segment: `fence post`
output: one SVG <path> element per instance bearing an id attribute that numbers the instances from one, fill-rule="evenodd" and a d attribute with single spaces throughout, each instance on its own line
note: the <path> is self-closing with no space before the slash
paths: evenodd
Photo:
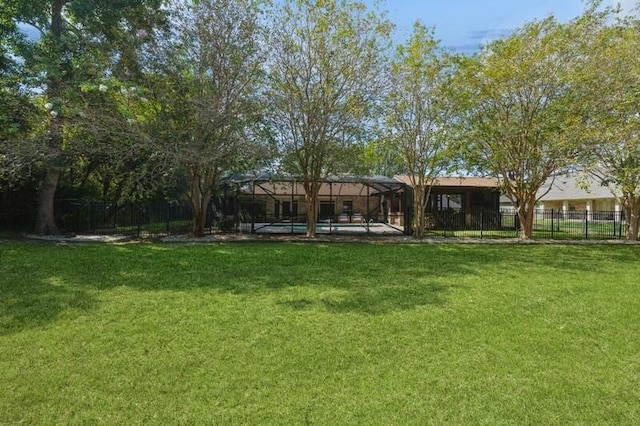
<path id="1" fill-rule="evenodd" d="M 329 205 L 331 206 L 333 202 L 334 210 L 334 214 L 335 212 L 335 203 L 333 199 L 333 198 L 332 182 L 329 182 Z M 329 233 L 331 236 L 333 229 L 332 223 L 333 221 L 333 214 L 329 216 Z M 318 220 L 315 221 L 318 222 Z"/>
<path id="2" fill-rule="evenodd" d="M 166 225 L 166 235 L 170 235 L 170 221 L 171 205 L 169 204 L 165 204 Z"/>
<path id="3" fill-rule="evenodd" d="M 91 203 L 90 205 L 91 207 L 90 211 L 91 211 L 90 215 L 91 217 L 90 222 L 91 220 L 91 225 L 92 231 L 95 236 L 96 232 L 96 205 L 95 203 Z"/>
<path id="4" fill-rule="evenodd" d="M 623 238 L 623 230 L 625 230 L 625 221 L 628 228 L 628 219 L 626 218 L 623 210 L 619 210 L 618 230 L 618 234 L 620 238 Z"/>
<path id="5" fill-rule="evenodd" d="M 484 226 L 483 219 L 483 214 L 484 208 L 481 208 L 480 211 L 480 236 L 482 240 L 483 238 L 483 230 Z"/>
<path id="6" fill-rule="evenodd" d="M 255 181 L 252 181 L 252 192 L 251 213 L 251 225 L 250 230 L 251 234 L 255 234 L 255 225 L 256 213 L 255 192 Z"/>
<path id="7" fill-rule="evenodd" d="M 208 214 L 209 212 L 211 213 L 211 217 L 209 220 L 209 235 L 213 234 L 213 230 L 215 217 L 212 210 L 211 212 L 209 208 L 208 210 Z"/>
<path id="8" fill-rule="evenodd" d="M 554 237 L 554 218 L 555 214 L 554 213 L 554 209 L 551 209 L 551 238 L 553 241 Z"/>
<path id="9" fill-rule="evenodd" d="M 136 220 L 135 213 L 134 205 L 132 202 L 130 205 L 130 218 L 132 225 L 136 224 L 136 237 L 139 238 L 140 236 L 140 228 L 139 221 Z"/>
<path id="10" fill-rule="evenodd" d="M 444 211 L 444 215 L 446 215 L 448 216 L 444 218 L 444 222 L 443 231 L 444 229 L 443 236 L 445 238 L 447 238 L 447 228 L 451 227 L 452 229 L 452 235 L 454 235 L 453 232 L 453 219 L 448 217 L 449 215 L 450 217 L 450 213 L 446 211 Z"/>
<path id="11" fill-rule="evenodd" d="M 589 211 L 587 210 L 585 210 L 585 239 L 588 240 L 588 219 Z"/>

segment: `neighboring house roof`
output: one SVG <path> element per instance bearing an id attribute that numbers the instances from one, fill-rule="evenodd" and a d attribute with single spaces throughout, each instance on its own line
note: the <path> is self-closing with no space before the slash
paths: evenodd
<path id="1" fill-rule="evenodd" d="M 500 195 L 499 201 L 500 205 L 507 206 L 509 206 L 513 204 L 511 200 L 506 195 L 502 194 L 503 195 Z"/>
<path id="2" fill-rule="evenodd" d="M 462 187 L 497 188 L 500 186 L 499 179 L 487 177 L 438 177 L 434 182 L 434 186 L 443 187 Z M 409 185 L 412 184 L 408 175 L 396 175 L 394 178 Z"/>
<path id="3" fill-rule="evenodd" d="M 610 187 L 601 185 L 598 181 L 593 178 L 589 177 L 579 180 L 577 176 L 569 175 L 557 176 L 553 181 L 549 182 L 542 186 L 537 195 L 546 194 L 539 200 L 544 201 L 577 200 L 594 199 L 608 199 L 616 197 Z"/>

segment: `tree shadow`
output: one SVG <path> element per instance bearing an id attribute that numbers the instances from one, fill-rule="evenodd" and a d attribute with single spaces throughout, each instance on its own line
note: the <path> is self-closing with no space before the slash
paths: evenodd
<path id="1" fill-rule="evenodd" d="M 375 315 L 386 314 L 391 312 L 411 310 L 421 306 L 432 305 L 445 305 L 446 299 L 442 296 L 451 290 L 451 286 L 440 285 L 433 283 L 424 284 L 408 285 L 407 284 L 374 288 L 364 291 L 354 291 L 347 297 L 341 300 L 325 299 L 323 303 L 329 312 L 339 313 L 352 312 L 357 312 Z"/>
<path id="2" fill-rule="evenodd" d="M 320 308 L 332 313 L 340 314 L 347 313 L 353 313 L 373 315 L 381 315 L 393 312 L 410 310 L 429 305 L 440 306 L 446 304 L 446 300 L 443 296 L 450 290 L 452 286 L 441 285 L 433 283 L 419 283 L 409 284 L 402 284 L 378 286 L 367 288 L 358 287 L 338 297 L 322 297 L 315 300 L 308 298 L 282 301 L 278 303 L 291 309 L 301 311 Z"/>
<path id="3" fill-rule="evenodd" d="M 479 274 L 498 275 L 518 274 L 527 268 L 534 272 L 536 264 L 562 272 L 585 271 L 598 272 L 637 260 L 638 246 L 632 246 L 611 250 L 611 246 L 553 246 L 451 244 L 283 243 L 235 243 L 200 245 L 136 244 L 124 245 L 106 245 L 84 244 L 62 246 L 44 243 L 17 245 L 8 252 L 0 252 L 0 334 L 12 333 L 27 328 L 47 325 L 63 314 L 78 315 L 95 310 L 98 305 L 96 292 L 123 286 L 142 291 L 212 291 L 241 295 L 257 295 L 274 294 L 280 305 L 294 310 L 323 309 L 332 313 L 356 313 L 376 315 L 422 307 L 445 305 L 453 288 L 465 288 L 461 278 Z M 279 294 L 298 287 L 305 291 Z"/>
<path id="4" fill-rule="evenodd" d="M 38 279 L 30 282 L 26 285 L 18 285 L 14 282 L 2 280 L 0 287 L 0 335 L 9 335 L 30 328 L 42 327 L 52 322 L 62 314 L 73 315 L 89 312 L 97 308 L 97 301 L 90 293 L 81 287 L 56 276 L 52 276 L 44 280 Z"/>

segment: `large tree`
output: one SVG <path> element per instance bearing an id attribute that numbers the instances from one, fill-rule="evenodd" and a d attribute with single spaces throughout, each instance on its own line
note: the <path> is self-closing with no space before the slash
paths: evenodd
<path id="1" fill-rule="evenodd" d="M 454 146 L 451 131 L 455 118 L 454 106 L 451 92 L 452 58 L 440 49 L 430 30 L 420 23 L 415 23 L 411 37 L 406 44 L 399 46 L 391 67 L 390 86 L 385 106 L 386 124 L 390 132 L 388 139 L 392 150 L 397 152 L 413 187 L 414 195 L 414 237 L 422 239 L 424 235 L 426 210 L 431 188 L 436 177 L 447 170 L 453 164 L 454 154 Z"/>
<path id="2" fill-rule="evenodd" d="M 586 171 L 597 177 L 602 183 L 614 188 L 621 204 L 628 224 L 627 239 L 638 241 L 640 229 L 640 109 L 640 37 L 637 20 L 611 21 L 602 18 L 594 21 L 595 30 L 590 33 L 591 37 L 585 38 L 583 57 L 586 59 L 577 70 L 577 75 L 581 85 L 579 91 L 581 101 L 575 105 L 582 114 L 586 139 L 585 152 L 587 159 L 585 163 Z"/>
<path id="3" fill-rule="evenodd" d="M 38 124 L 39 113 L 30 98 L 11 77 L 6 76 L 0 71 L 0 132 L 0 189 L 14 185 L 27 178 L 31 175 L 39 159 L 39 152 L 31 148 L 34 143 L 24 143 L 25 139 L 31 141 L 41 134 Z"/>
<path id="4" fill-rule="evenodd" d="M 307 237 L 314 237 L 316 232 L 317 198 L 322 178 L 334 173 L 349 171 L 355 158 L 353 146 L 364 139 L 365 130 L 371 125 L 375 110 L 384 88 L 383 80 L 384 54 L 387 48 L 391 26 L 380 14 L 368 10 L 363 3 L 352 0 L 290 0 L 276 9 L 272 18 L 273 25 L 269 44 L 273 51 L 268 63 L 270 82 L 268 95 L 270 123 L 281 149 L 282 160 L 280 164 L 286 171 L 300 177 L 305 191 Z"/>
<path id="5" fill-rule="evenodd" d="M 264 47 L 260 17 L 262 1 L 258 0 L 201 0 L 196 2 L 178 1 L 172 3 L 173 32 L 154 48 L 148 52 L 154 97 L 153 103 L 157 109 L 155 135 L 161 147 L 172 157 L 174 168 L 185 174 L 188 181 L 188 191 L 193 210 L 193 236 L 203 236 L 207 212 L 213 192 L 218 186 L 221 175 L 235 169 L 256 158 L 254 154 L 262 144 L 256 134 L 259 128 L 261 110 L 259 93 L 263 79 Z"/>
<path id="6" fill-rule="evenodd" d="M 20 143 L 21 139 L 34 137 L 37 132 L 37 111 L 24 87 L 21 63 L 13 52 L 13 46 L 20 42 L 24 36 L 18 29 L 17 23 L 14 18 L 18 6 L 14 3 L 9 2 L 0 4 L 0 189 L 4 189 L 28 176 L 38 155 L 31 149 L 27 149 L 27 144 Z"/>
<path id="7" fill-rule="evenodd" d="M 575 57 L 574 30 L 581 24 L 579 20 L 566 25 L 558 24 L 552 17 L 541 21 L 529 23 L 505 39 L 493 42 L 484 48 L 481 53 L 465 61 L 459 71 L 457 87 L 460 99 L 464 99 L 464 112 L 460 119 L 465 130 L 463 142 L 467 145 L 468 169 L 476 168 L 499 177 L 505 194 L 515 205 L 521 226 L 521 238 L 526 239 L 532 237 L 534 209 L 541 186 L 555 175 L 564 172 L 574 163 L 577 150 L 575 129 L 571 113 L 572 91 L 571 71 Z"/>
<path id="8" fill-rule="evenodd" d="M 62 177 L 59 192 L 63 196 L 72 196 L 72 198 L 99 199 L 106 203 L 115 204 L 148 197 L 163 181 L 162 176 L 167 171 L 166 158 L 157 148 L 148 134 L 148 127 L 155 117 L 145 89 L 111 77 L 99 84 L 83 84 L 71 99 L 75 107 L 67 109 L 67 123 L 66 127 L 67 139 L 72 140 L 64 152 L 69 160 Z"/>
<path id="9" fill-rule="evenodd" d="M 73 115 L 82 107 L 74 102 L 80 99 L 77 95 L 83 83 L 94 83 L 101 78 L 116 77 L 127 79 L 135 77 L 135 47 L 139 42 L 141 34 L 149 32 L 154 23 L 162 19 L 164 13 L 160 10 L 161 0 L 123 0 L 107 2 L 95 0 L 6 0 L 1 13 L 12 13 L 11 20 L 25 24 L 38 33 L 37 37 L 15 37 L 11 50 L 12 55 L 19 57 L 22 63 L 24 85 L 33 90 L 33 99 L 37 99 L 42 110 L 42 115 L 47 131 L 34 148 L 43 152 L 44 179 L 40 188 L 36 232 L 46 234 L 58 232 L 53 211 L 55 195 L 61 176 L 72 160 L 69 149 L 73 144 L 74 131 L 69 131 L 69 125 L 75 122 Z"/>

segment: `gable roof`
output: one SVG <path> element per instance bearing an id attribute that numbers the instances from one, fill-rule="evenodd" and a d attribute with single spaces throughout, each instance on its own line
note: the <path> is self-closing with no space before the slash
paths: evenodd
<path id="1" fill-rule="evenodd" d="M 584 178 L 584 184 L 581 185 L 582 180 L 579 180 L 577 176 L 573 175 L 556 176 L 552 181 L 549 181 L 542 186 L 538 192 L 538 196 L 548 191 L 540 200 L 545 201 L 573 200 L 592 199 L 607 199 L 615 197 L 613 190 L 608 186 L 602 185 L 595 179 L 591 177 Z"/>

